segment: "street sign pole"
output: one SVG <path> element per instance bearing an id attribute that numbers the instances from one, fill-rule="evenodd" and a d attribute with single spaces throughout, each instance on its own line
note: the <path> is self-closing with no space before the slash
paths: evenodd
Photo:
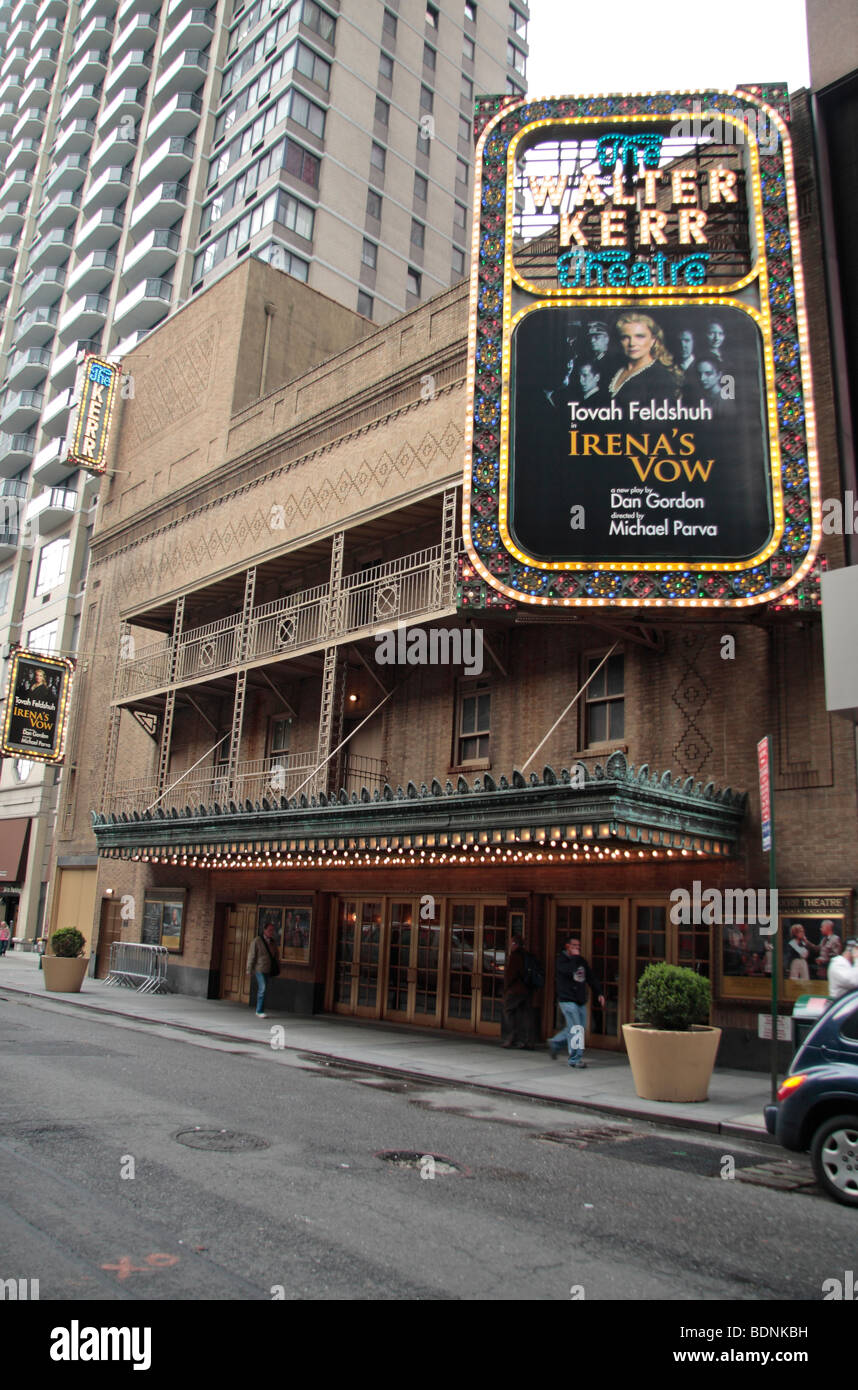
<path id="1" fill-rule="evenodd" d="M 770 1053 L 771 1075 L 771 1101 L 775 1103 L 778 1087 L 778 1058 L 777 1054 L 778 1038 L 778 948 L 779 922 L 772 922 L 773 907 L 776 902 L 776 854 L 773 803 L 770 772 L 771 760 L 771 737 L 767 736 L 757 744 L 761 813 L 762 847 L 769 857 L 769 926 L 776 928 L 771 935 L 771 1036 Z"/>

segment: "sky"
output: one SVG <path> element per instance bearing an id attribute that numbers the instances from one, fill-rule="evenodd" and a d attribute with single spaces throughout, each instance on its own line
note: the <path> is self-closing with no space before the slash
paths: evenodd
<path id="1" fill-rule="evenodd" d="M 731 90 L 742 83 L 786 81 L 792 92 L 809 83 L 804 0 L 733 0 L 733 4 L 682 4 L 672 0 L 581 0 L 530 0 L 528 96 L 716 88 Z"/>

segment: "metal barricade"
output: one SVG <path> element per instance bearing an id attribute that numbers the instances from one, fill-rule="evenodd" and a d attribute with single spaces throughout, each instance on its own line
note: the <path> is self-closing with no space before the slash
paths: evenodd
<path id="1" fill-rule="evenodd" d="M 110 967 L 106 983 L 134 989 L 142 993 L 167 993 L 166 981 L 168 952 L 165 946 L 128 942 L 112 942 L 110 954 Z"/>

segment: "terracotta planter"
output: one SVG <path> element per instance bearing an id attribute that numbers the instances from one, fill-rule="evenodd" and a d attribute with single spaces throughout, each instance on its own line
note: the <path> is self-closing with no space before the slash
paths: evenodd
<path id="1" fill-rule="evenodd" d="M 43 958 L 42 966 L 46 991 L 65 993 L 79 993 L 90 962 L 90 957 L 59 957 L 46 953 Z"/>
<path id="2" fill-rule="evenodd" d="M 637 1094 L 642 1099 L 670 1102 L 697 1102 L 708 1100 L 708 1089 L 721 1036 L 721 1028 L 693 1024 L 691 1031 L 662 1031 L 635 1024 L 623 1024 L 623 1034 Z"/>

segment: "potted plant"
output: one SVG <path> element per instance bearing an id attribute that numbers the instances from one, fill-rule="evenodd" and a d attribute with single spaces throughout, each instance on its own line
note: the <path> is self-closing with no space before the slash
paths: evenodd
<path id="1" fill-rule="evenodd" d="M 623 1025 L 623 1033 L 637 1095 L 644 1099 L 671 1102 L 706 1101 L 722 1030 L 708 1025 L 712 993 L 708 979 L 687 968 L 656 962 L 646 968 L 638 984 L 635 1023 Z"/>
<path id="2" fill-rule="evenodd" d="M 51 951 L 46 953 L 43 958 L 43 969 L 46 990 L 54 992 L 68 993 L 79 992 L 91 958 L 83 954 L 86 943 L 83 935 L 77 928 L 69 927 L 56 931 L 51 938 Z"/>

